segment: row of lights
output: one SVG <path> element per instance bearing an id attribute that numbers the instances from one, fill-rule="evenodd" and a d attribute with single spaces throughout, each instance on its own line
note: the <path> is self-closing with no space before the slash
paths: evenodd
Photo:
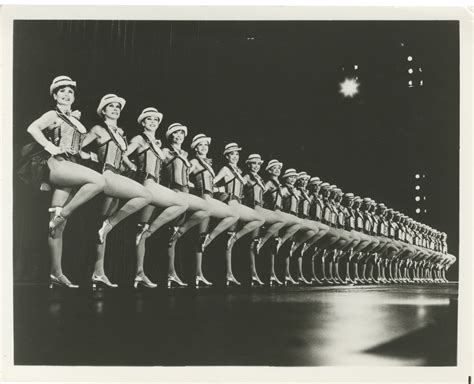
<path id="1" fill-rule="evenodd" d="M 414 86 L 414 80 L 410 79 L 408 82 L 408 86 L 409 88 L 413 88 Z M 411 67 L 407 70 L 409 75 L 413 75 L 415 72 L 415 70 Z M 407 59 L 408 62 L 412 62 L 413 61 L 413 57 L 412 56 L 408 56 Z M 423 86 L 424 82 L 423 83 L 423 79 L 420 79 L 418 83 L 420 85 L 418 86 Z M 423 72 L 421 67 L 418 67 L 418 72 L 421 73 Z"/>
<path id="2" fill-rule="evenodd" d="M 417 181 L 417 183 L 414 188 L 416 192 L 417 191 L 417 195 L 415 197 L 415 201 L 417 202 L 426 201 L 426 196 L 422 196 L 422 197 L 419 195 L 418 194 L 421 193 L 421 187 L 418 183 L 422 180 L 419 179 L 425 179 L 427 175 L 423 174 L 416 173 L 414 176 Z M 420 214 L 422 211 L 421 207 L 417 207 L 414 211 L 418 214 Z M 427 213 L 427 209 L 423 209 L 423 213 Z"/>

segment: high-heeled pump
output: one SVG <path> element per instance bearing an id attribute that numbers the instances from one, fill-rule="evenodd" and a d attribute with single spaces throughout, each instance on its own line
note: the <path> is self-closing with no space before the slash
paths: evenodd
<path id="1" fill-rule="evenodd" d="M 144 224 L 140 223 L 139 225 L 138 223 L 138 232 L 136 236 L 136 241 L 135 243 L 137 247 L 141 241 L 143 236 L 148 230 L 150 226 L 148 225 L 150 224 Z"/>
<path id="2" fill-rule="evenodd" d="M 51 289 L 56 286 L 56 287 L 75 288 L 79 288 L 79 285 L 74 284 L 70 282 L 68 278 L 63 274 L 59 275 L 60 276 L 55 276 L 51 274 L 50 277 L 50 283 L 49 288 Z"/>
<path id="3" fill-rule="evenodd" d="M 276 276 L 272 276 L 270 279 L 269 285 L 272 287 L 273 286 L 282 286 L 283 284 Z"/>
<path id="4" fill-rule="evenodd" d="M 168 276 L 167 283 L 167 287 L 170 288 L 178 287 L 179 288 L 183 288 L 188 286 L 189 285 L 185 283 L 176 275 L 172 276 Z"/>
<path id="5" fill-rule="evenodd" d="M 201 234 L 199 237 L 199 243 L 198 248 L 202 254 L 203 253 L 208 245 L 209 245 L 210 237 L 210 235 L 208 234 Z"/>
<path id="6" fill-rule="evenodd" d="M 304 276 L 302 276 L 297 279 L 297 282 L 301 285 L 311 286 L 313 284 L 310 281 L 306 280 Z"/>
<path id="7" fill-rule="evenodd" d="M 102 244 L 104 243 L 108 233 L 113 229 L 113 227 L 109 220 L 107 218 L 103 223 L 101 228 L 98 231 L 98 241 L 101 245 Z"/>
<path id="8" fill-rule="evenodd" d="M 101 287 L 113 288 L 117 288 L 118 284 L 111 283 L 107 276 L 103 275 L 99 276 L 100 275 L 93 274 L 92 277 L 92 288 L 95 289 Z"/>
<path id="9" fill-rule="evenodd" d="M 53 207 L 48 209 L 49 212 L 54 212 L 54 216 L 53 217 L 49 222 L 49 237 L 54 238 L 56 228 L 64 222 L 66 221 L 66 218 L 61 215 L 62 209 L 62 207 Z"/>
<path id="10" fill-rule="evenodd" d="M 284 285 L 287 286 L 296 286 L 300 284 L 296 281 L 290 276 L 285 276 Z"/>
<path id="11" fill-rule="evenodd" d="M 157 286 L 157 284 L 150 281 L 150 280 L 147 276 L 143 274 L 144 275 L 137 275 L 134 280 L 134 285 L 133 285 L 135 289 L 139 288 L 141 286 L 147 288 L 156 288 Z"/>
<path id="12" fill-rule="evenodd" d="M 227 278 L 226 279 L 226 284 L 225 282 L 226 287 L 240 286 L 241 284 L 240 282 L 236 280 L 236 278 L 232 276 L 233 277 Z"/>
<path id="13" fill-rule="evenodd" d="M 257 277 L 253 276 L 255 277 L 252 277 L 251 282 L 251 286 L 254 287 L 259 287 L 264 286 L 264 284 L 257 275 Z"/>
<path id="14" fill-rule="evenodd" d="M 210 287 L 214 284 L 209 281 L 203 276 L 196 276 L 195 283 L 195 287 L 198 288 L 202 286 L 205 287 Z"/>

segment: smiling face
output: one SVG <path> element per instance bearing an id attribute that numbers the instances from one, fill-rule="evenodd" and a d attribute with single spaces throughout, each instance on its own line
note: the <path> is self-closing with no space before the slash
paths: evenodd
<path id="1" fill-rule="evenodd" d="M 279 175 L 280 177 L 282 167 L 279 165 L 274 165 L 274 166 L 268 169 L 268 173 L 272 176 L 278 177 Z"/>
<path id="2" fill-rule="evenodd" d="M 120 116 L 121 110 L 121 106 L 119 103 L 113 102 L 115 103 L 110 103 L 105 106 L 102 111 L 102 115 L 107 119 L 112 120 L 117 120 Z"/>
<path id="3" fill-rule="evenodd" d="M 226 154 L 226 157 L 229 162 L 229 164 L 236 165 L 238 165 L 237 164 L 239 160 L 240 154 L 239 156 L 239 151 L 233 151 Z"/>
<path id="4" fill-rule="evenodd" d="M 305 189 L 307 187 L 309 179 L 307 178 L 299 178 L 301 179 L 297 180 L 296 184 L 297 186 L 302 188 Z"/>
<path id="5" fill-rule="evenodd" d="M 75 91 L 72 87 L 66 86 L 65 87 L 61 87 L 55 90 L 53 94 L 53 97 L 57 104 L 69 107 L 74 103 L 75 99 Z"/>
<path id="6" fill-rule="evenodd" d="M 261 167 L 261 163 L 256 161 L 252 161 L 247 163 L 249 168 L 251 172 L 256 173 L 258 173 L 259 172 Z"/>
<path id="7" fill-rule="evenodd" d="M 171 134 L 171 143 L 176 145 L 181 146 L 184 141 L 185 135 L 185 134 L 184 130 L 179 130 Z"/>
<path id="8" fill-rule="evenodd" d="M 198 144 L 197 144 L 195 148 L 195 150 L 197 154 L 202 156 L 206 156 L 209 150 L 209 143 L 207 142 L 202 142 Z"/>
<path id="9" fill-rule="evenodd" d="M 147 116 L 142 122 L 142 126 L 143 126 L 145 131 L 153 132 L 154 133 L 157 129 L 159 125 L 160 121 L 159 117 L 157 116 Z"/>
<path id="10" fill-rule="evenodd" d="M 292 176 L 288 176 L 286 179 L 286 183 L 290 185 L 294 185 L 297 177 L 296 175 Z"/>

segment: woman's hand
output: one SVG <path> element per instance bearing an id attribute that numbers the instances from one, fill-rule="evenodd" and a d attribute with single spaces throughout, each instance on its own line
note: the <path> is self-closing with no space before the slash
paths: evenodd
<path id="1" fill-rule="evenodd" d="M 50 142 L 48 142 L 43 148 L 53 156 L 63 153 L 62 149 L 59 147 Z"/>
<path id="2" fill-rule="evenodd" d="M 73 111 L 71 112 L 71 116 L 72 116 L 78 120 L 80 120 L 81 116 L 81 112 L 78 110 Z"/>

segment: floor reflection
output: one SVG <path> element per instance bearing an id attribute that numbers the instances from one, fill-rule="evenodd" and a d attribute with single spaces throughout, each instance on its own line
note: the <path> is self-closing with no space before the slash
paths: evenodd
<path id="1" fill-rule="evenodd" d="M 15 364 L 76 365 L 234 365 L 306 366 L 361 365 L 367 366 L 410 365 L 456 365 L 457 308 L 450 304 L 450 298 L 457 296 L 457 285 L 415 287 L 411 286 L 318 288 L 206 290 L 137 290 L 122 288 L 111 290 L 49 290 L 45 287 L 15 286 Z"/>

